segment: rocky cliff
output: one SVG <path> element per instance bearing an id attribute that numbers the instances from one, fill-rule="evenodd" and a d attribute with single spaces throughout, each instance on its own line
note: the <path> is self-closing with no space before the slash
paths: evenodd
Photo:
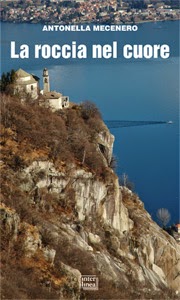
<path id="1" fill-rule="evenodd" d="M 90 132 L 95 121 L 92 115 L 82 121 L 89 127 L 89 143 L 83 149 L 81 158 L 67 159 L 52 155 L 51 148 L 38 146 L 38 141 L 35 146 L 29 136 L 20 136 L 15 118 L 11 123 L 2 124 L 4 133 L 1 144 L 2 150 L 1 170 L 2 178 L 2 203 L 0 208 L 2 224 L 2 241 L 1 245 L 2 257 L 2 295 L 4 299 L 129 299 L 177 299 L 180 294 L 180 248 L 176 241 L 158 226 L 150 217 L 138 196 L 124 186 L 120 186 L 116 175 L 110 166 L 114 139 L 104 124 L 98 118 L 99 126 L 93 126 L 93 132 Z M 81 275 L 96 275 L 99 280 L 99 290 L 86 291 L 81 288 Z M 64 115 L 56 115 L 51 112 L 51 118 L 60 118 L 65 121 L 68 127 L 68 114 L 72 114 L 72 108 Z M 67 133 L 67 140 L 71 138 L 74 127 Z M 46 117 L 47 109 L 40 112 Z M 81 138 L 85 134 L 80 132 Z M 37 107 L 32 113 L 36 113 Z"/>

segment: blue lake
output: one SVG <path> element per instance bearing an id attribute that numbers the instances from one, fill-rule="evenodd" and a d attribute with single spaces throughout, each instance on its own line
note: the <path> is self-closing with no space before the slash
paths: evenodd
<path id="1" fill-rule="evenodd" d="M 119 175 L 126 173 L 135 185 L 135 190 L 145 204 L 145 207 L 155 220 L 157 208 L 165 207 L 171 212 L 171 223 L 179 220 L 179 55 L 178 41 L 179 21 L 171 22 L 146 23 L 139 25 L 138 32 L 79 32 L 42 32 L 42 24 L 14 24 L 2 23 L 2 67 L 1 72 L 21 68 L 33 73 L 42 78 L 42 68 L 48 67 L 52 90 L 60 91 L 65 95 L 69 95 L 72 102 L 79 102 L 86 100 L 92 100 L 100 109 L 104 120 L 153 121 L 167 121 L 172 120 L 174 124 L 151 124 L 144 126 L 134 126 L 110 129 L 115 136 L 114 153 L 118 161 L 118 167 L 117 171 Z M 119 45 L 119 59 L 99 60 L 93 59 L 89 56 L 86 60 L 35 59 L 33 54 L 34 44 L 61 44 L 74 42 L 87 44 L 88 49 L 95 43 L 110 43 L 117 40 Z M 170 59 L 132 60 L 124 60 L 121 55 L 122 45 L 127 43 L 134 44 L 169 44 L 171 51 Z M 16 46 L 26 43 L 30 46 L 30 59 L 10 59 L 10 41 L 16 41 Z"/>

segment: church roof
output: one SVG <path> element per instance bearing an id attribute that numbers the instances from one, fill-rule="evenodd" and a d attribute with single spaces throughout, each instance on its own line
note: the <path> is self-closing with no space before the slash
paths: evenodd
<path id="1" fill-rule="evenodd" d="M 14 73 L 18 76 L 16 77 L 22 77 L 20 78 L 31 76 L 31 74 L 27 73 L 27 72 L 20 68 L 21 69 L 19 69 Z"/>
<path id="2" fill-rule="evenodd" d="M 15 82 L 16 84 L 25 85 L 36 83 L 37 83 L 38 80 L 35 79 L 34 76 L 28 73 L 22 69 L 21 68 L 19 69 L 15 72 L 16 76 Z"/>
<path id="3" fill-rule="evenodd" d="M 37 81 L 41 80 L 40 79 L 39 77 L 33 74 L 32 73 L 32 77 Z"/>

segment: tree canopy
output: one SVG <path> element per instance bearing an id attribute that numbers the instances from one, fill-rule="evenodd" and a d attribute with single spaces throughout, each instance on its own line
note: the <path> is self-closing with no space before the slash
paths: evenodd
<path id="1" fill-rule="evenodd" d="M 16 76 L 15 71 L 13 68 L 10 72 L 4 73 L 3 71 L 0 82 L 0 87 L 2 92 L 6 92 L 8 91 L 8 87 L 12 84 L 14 83 L 15 79 Z"/>

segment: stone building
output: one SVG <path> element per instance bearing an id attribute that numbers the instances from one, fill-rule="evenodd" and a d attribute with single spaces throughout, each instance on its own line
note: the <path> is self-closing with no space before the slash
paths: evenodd
<path id="1" fill-rule="evenodd" d="M 48 70 L 45 68 L 43 71 L 43 89 L 44 93 L 47 92 L 51 91 L 50 90 L 50 86 L 49 77 Z"/>
<path id="2" fill-rule="evenodd" d="M 60 93 L 55 91 L 50 91 L 50 81 L 48 71 L 46 68 L 43 71 L 43 89 L 39 94 L 39 79 L 36 75 L 30 74 L 25 71 L 21 69 L 17 70 L 15 73 L 15 80 L 13 84 L 14 94 L 19 94 L 22 98 L 23 99 L 27 96 L 29 95 L 33 100 L 37 99 L 40 94 L 42 95 L 39 100 L 39 105 L 44 106 L 51 109 L 53 111 L 69 107 L 69 98 L 68 96 L 64 96 Z"/>
<path id="3" fill-rule="evenodd" d="M 39 79 L 38 77 L 28 73 L 21 69 L 18 69 L 15 73 L 15 80 L 13 85 L 14 93 L 15 94 L 21 94 L 19 95 L 24 96 L 31 95 L 29 96 L 33 99 L 37 99 L 38 98 L 39 86 Z"/>
<path id="4" fill-rule="evenodd" d="M 50 91 L 50 83 L 48 71 L 46 68 L 43 71 L 43 89 L 41 92 L 42 96 L 41 105 L 48 107 L 53 111 L 69 107 L 69 98 L 68 96 L 64 96 L 60 93 L 55 91 Z"/>
<path id="5" fill-rule="evenodd" d="M 55 91 L 51 91 L 43 93 L 43 95 L 45 106 L 51 108 L 52 111 L 56 111 L 56 110 L 65 108 L 69 107 L 69 97 L 65 96 L 62 95 L 62 94 Z"/>

